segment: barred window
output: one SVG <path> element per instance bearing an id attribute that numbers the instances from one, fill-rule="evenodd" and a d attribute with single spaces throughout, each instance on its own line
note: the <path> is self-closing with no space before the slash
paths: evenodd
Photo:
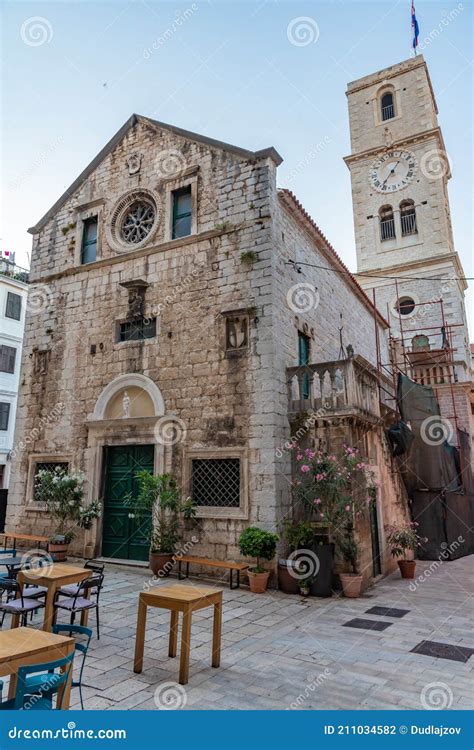
<path id="1" fill-rule="evenodd" d="M 216 458 L 212 459 L 192 459 L 191 476 L 191 495 L 196 505 L 200 507 L 217 507 L 240 508 L 240 458 Z"/>
<path id="2" fill-rule="evenodd" d="M 119 342 L 148 339 L 156 336 L 156 318 L 140 318 L 133 320 L 124 322 L 119 324 L 118 337 Z"/>
<path id="3" fill-rule="evenodd" d="M 36 462 L 35 466 L 34 475 L 34 482 L 33 499 L 37 501 L 36 492 L 36 479 L 40 471 L 47 471 L 51 472 L 56 471 L 61 474 L 66 474 L 69 470 L 69 462 L 65 461 L 49 461 L 45 462 Z"/>

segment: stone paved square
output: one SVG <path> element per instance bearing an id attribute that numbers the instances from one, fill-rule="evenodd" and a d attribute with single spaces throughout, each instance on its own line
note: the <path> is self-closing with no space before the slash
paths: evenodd
<path id="1" fill-rule="evenodd" d="M 94 635 L 83 676 L 85 708 L 91 710 L 156 710 L 165 705 L 188 709 L 283 709 L 306 710 L 343 709 L 411 709 L 434 708 L 469 709 L 473 707 L 472 684 L 474 657 L 463 663 L 412 653 L 413 647 L 423 639 L 469 648 L 473 646 L 472 609 L 472 557 L 442 564 L 433 575 L 422 582 L 402 580 L 397 572 L 369 590 L 360 598 L 305 599 L 271 590 L 261 595 L 252 594 L 244 587 L 234 591 L 223 585 L 224 596 L 221 668 L 211 668 L 212 609 L 197 612 L 193 617 L 189 684 L 177 685 L 179 659 L 168 659 L 169 612 L 155 609 L 148 610 L 143 673 L 133 673 L 133 660 L 138 594 L 151 579 L 148 569 L 107 564 L 104 590 L 101 596 L 101 639 Z M 369 605 L 411 610 L 403 619 L 380 617 L 380 622 L 391 622 L 391 627 L 382 633 L 341 627 L 349 620 L 364 615 Z M 70 708 L 80 708 L 78 690 L 73 690 Z M 417 574 L 421 574 L 430 564 L 418 561 Z M 202 579 L 189 579 L 184 585 L 202 584 Z M 33 623 L 40 626 L 39 614 Z"/>

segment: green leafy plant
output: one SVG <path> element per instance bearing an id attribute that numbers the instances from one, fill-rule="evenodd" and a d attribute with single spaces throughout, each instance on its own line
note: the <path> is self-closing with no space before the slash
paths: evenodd
<path id="1" fill-rule="evenodd" d="M 297 522 L 290 520 L 286 520 L 281 525 L 283 532 L 288 544 L 289 550 L 291 552 L 301 549 L 306 549 L 311 547 L 315 542 L 316 530 L 310 522 L 304 520 Z"/>
<path id="2" fill-rule="evenodd" d="M 172 554 L 176 551 L 181 538 L 181 532 L 182 520 L 195 520 L 197 509 L 191 498 L 181 499 L 181 493 L 175 478 L 169 474 L 162 474 L 154 475 L 145 470 L 139 470 L 136 475 L 138 482 L 138 493 L 136 498 L 127 497 L 126 502 L 133 511 L 133 515 L 139 523 L 144 521 L 142 530 L 147 536 L 151 553 L 167 553 Z M 151 515 L 151 524 L 145 523 Z"/>
<path id="3" fill-rule="evenodd" d="M 56 526 L 50 540 L 52 542 L 69 544 L 75 536 L 78 528 L 89 529 L 95 519 L 100 517 L 101 509 L 99 501 L 95 500 L 88 505 L 84 505 L 84 495 L 83 486 L 84 478 L 81 473 L 68 473 L 58 467 L 52 471 L 41 470 L 35 475 L 34 498 L 45 505 L 51 517 L 55 522 Z"/>
<path id="4" fill-rule="evenodd" d="M 389 545 L 391 553 L 393 557 L 400 557 L 406 560 L 406 555 L 409 550 L 415 553 L 418 548 L 428 541 L 428 538 L 421 538 L 417 532 L 418 522 L 405 523 L 407 524 L 385 526 L 387 544 Z"/>
<path id="5" fill-rule="evenodd" d="M 251 250 L 243 252 L 242 251 L 240 258 L 241 258 L 241 262 L 246 265 L 251 265 L 257 261 L 258 259 L 258 255 L 255 251 Z"/>
<path id="6" fill-rule="evenodd" d="M 247 557 L 251 557 L 256 559 L 256 567 L 250 569 L 250 572 L 259 573 L 266 572 L 260 563 L 261 559 L 271 560 L 275 555 L 276 549 L 276 545 L 279 539 L 278 535 L 264 530 L 257 527 L 249 527 L 242 532 L 239 538 L 239 546 L 241 554 Z"/>

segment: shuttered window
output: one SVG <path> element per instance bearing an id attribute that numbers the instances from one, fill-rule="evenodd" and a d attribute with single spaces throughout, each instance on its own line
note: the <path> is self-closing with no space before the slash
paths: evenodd
<path id="1" fill-rule="evenodd" d="M 4 431 L 8 430 L 10 410 L 10 403 L 6 402 L 0 402 L 0 430 Z"/>
<path id="2" fill-rule="evenodd" d="M 16 351 L 15 347 L 11 347 L 4 345 L 0 345 L 0 372 L 4 372 L 6 373 L 13 374 L 15 369 Z"/>
<path id="3" fill-rule="evenodd" d="M 20 320 L 21 317 L 22 299 L 20 295 L 10 292 L 8 292 L 7 296 L 6 311 L 5 313 L 6 317 L 16 320 Z"/>

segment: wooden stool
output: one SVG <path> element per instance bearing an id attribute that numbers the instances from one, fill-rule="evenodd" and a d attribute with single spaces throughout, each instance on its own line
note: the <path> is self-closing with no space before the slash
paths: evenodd
<path id="1" fill-rule="evenodd" d="M 178 620 L 179 612 L 183 613 L 179 678 L 179 683 L 184 684 L 188 683 L 192 612 L 211 606 L 214 607 L 212 653 L 212 667 L 220 667 L 222 608 L 222 591 L 214 588 L 172 584 L 157 587 L 153 590 L 140 593 L 139 599 L 134 664 L 134 672 L 138 673 L 142 672 L 147 610 L 147 606 L 169 609 L 171 613 L 169 643 L 169 657 L 175 657 L 177 652 Z"/>

